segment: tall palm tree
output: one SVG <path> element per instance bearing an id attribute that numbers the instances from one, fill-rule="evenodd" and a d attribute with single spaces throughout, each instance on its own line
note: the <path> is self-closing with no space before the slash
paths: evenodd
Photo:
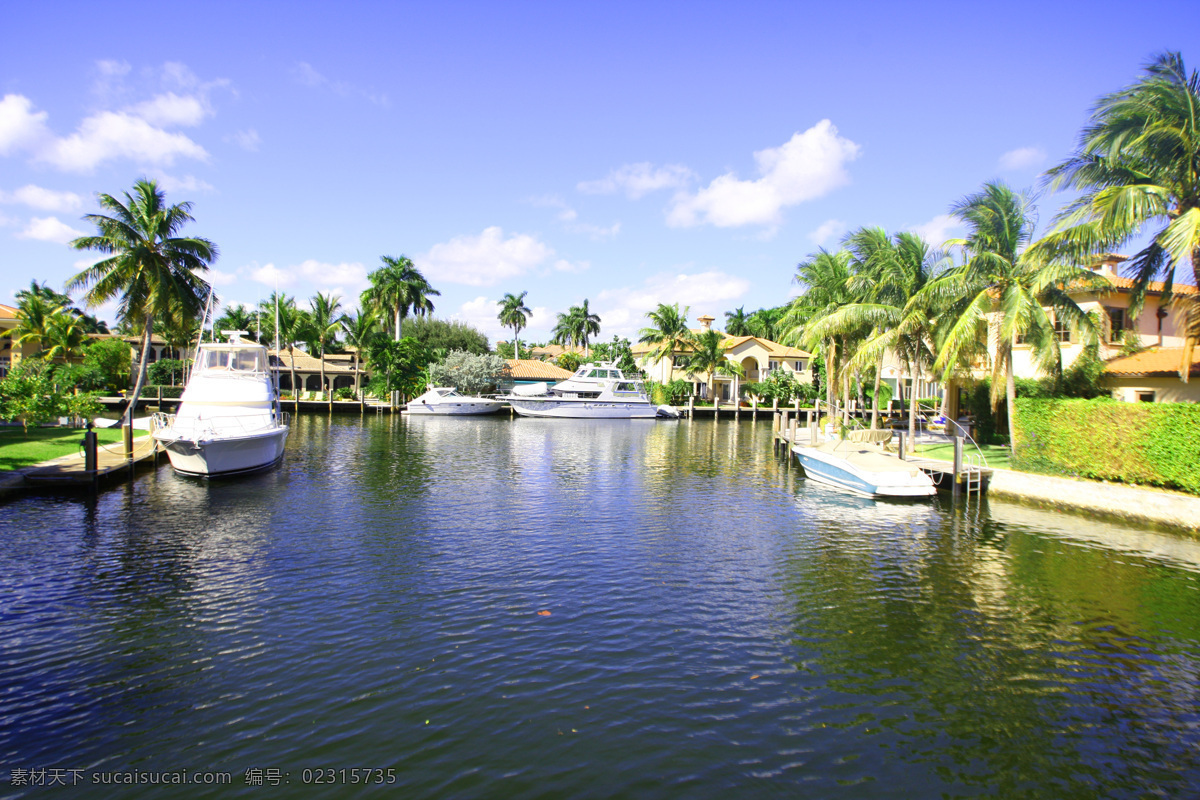
<path id="1" fill-rule="evenodd" d="M 579 307 L 572 306 L 567 312 L 557 314 L 556 323 L 552 331 L 551 343 L 570 347 L 580 343 L 582 331 L 582 323 Z"/>
<path id="2" fill-rule="evenodd" d="M 805 287 L 804 293 L 794 300 L 780 324 L 783 329 L 782 343 L 793 346 L 802 346 L 805 342 L 806 328 L 814 322 L 837 311 L 840 307 L 854 301 L 849 286 L 851 275 L 851 254 L 846 249 L 834 252 L 821 248 L 797 266 L 794 281 Z M 834 408 L 835 382 L 840 374 L 840 359 L 847 343 L 845 335 L 829 334 L 821 337 L 817 348 L 808 345 L 810 349 L 824 349 L 825 358 L 827 407 Z"/>
<path id="3" fill-rule="evenodd" d="M 1104 289 L 1107 283 L 1102 277 L 1073 265 L 1044 260 L 1030 248 L 1035 226 L 1030 198 L 996 181 L 952 205 L 952 214 L 962 220 L 968 228 L 967 237 L 946 242 L 947 246 L 964 248 L 966 262 L 941 274 L 920 292 L 920 301 L 943 307 L 935 373 L 965 360 L 977 350 L 982 334 L 990 324 L 997 341 L 993 362 L 991 397 L 993 412 L 997 409 L 1002 395 L 1007 399 L 1010 440 L 1014 427 L 1015 389 L 1012 349 L 1017 336 L 1028 341 L 1043 371 L 1061 371 L 1061 355 L 1054 325 L 1071 327 L 1090 340 L 1098 334 L 1094 322 L 1065 291 L 1063 287 Z"/>
<path id="4" fill-rule="evenodd" d="M 646 316 L 651 324 L 639 331 L 639 343 L 647 344 L 655 346 L 648 356 L 654 361 L 668 359 L 668 369 L 664 382 L 670 382 L 676 361 L 675 353 L 693 348 L 694 335 L 687 325 L 687 319 L 690 307 L 685 306 L 681 311 L 678 304 L 668 305 L 661 302 L 654 311 L 647 312 Z"/>
<path id="5" fill-rule="evenodd" d="M 576 314 L 579 338 L 583 345 L 585 352 L 585 360 L 588 356 L 590 336 L 599 336 L 601 319 L 598 315 L 590 312 L 589 301 L 585 298 L 580 306 L 571 308 Z"/>
<path id="6" fill-rule="evenodd" d="M 357 316 L 344 315 L 339 321 L 346 341 L 354 350 L 355 395 L 360 393 L 360 367 L 362 356 L 376 336 L 380 334 L 379 325 L 379 317 L 375 311 L 364 307 Z"/>
<path id="7" fill-rule="evenodd" d="M 512 327 L 514 331 L 514 357 L 519 359 L 519 331 L 524 328 L 532 311 L 524 305 L 524 300 L 528 292 L 523 290 L 518 296 L 507 292 L 503 299 L 497 303 L 501 308 L 498 318 L 504 327 Z"/>
<path id="8" fill-rule="evenodd" d="M 1168 52 L 1153 58 L 1137 83 L 1099 99 L 1088 125 L 1081 132 L 1076 153 L 1046 173 L 1051 188 L 1077 190 L 1081 194 L 1057 216 L 1055 229 L 1034 246 L 1040 252 L 1082 261 L 1089 256 L 1109 252 L 1150 228 L 1155 230 L 1148 244 L 1125 264 L 1134 282 L 1132 310 L 1139 310 L 1150 282 L 1157 277 L 1164 281 L 1163 303 L 1173 300 L 1183 308 L 1185 344 L 1179 374 L 1187 382 L 1195 346 L 1200 342 L 1200 294 L 1172 295 L 1173 278 L 1177 265 L 1190 263 L 1193 281 L 1200 286 L 1200 73 L 1187 74 L 1181 54 Z"/>
<path id="9" fill-rule="evenodd" d="M 109 256 L 82 271 L 68 282 L 66 290 L 85 289 L 85 302 L 93 308 L 119 296 L 118 317 L 140 327 L 142 339 L 137 377 L 126 413 L 128 421 L 132 421 L 135 405 L 145 380 L 151 339 L 156 319 L 183 318 L 199 315 L 210 287 L 201 275 L 218 256 L 217 246 L 207 239 L 177 236 L 181 228 L 193 220 L 190 201 L 167 206 L 164 194 L 153 181 L 142 179 L 135 183 L 132 193 L 124 193 L 125 203 L 107 194 L 98 195 L 98 203 L 112 215 L 88 214 L 83 218 L 96 226 L 98 234 L 74 239 L 70 245 L 79 250 L 96 250 Z"/>
<path id="10" fill-rule="evenodd" d="M 250 332 L 255 327 L 255 315 L 249 310 L 240 304 L 228 305 L 214 324 L 214 331 L 222 336 L 224 331 L 229 330 Z"/>
<path id="11" fill-rule="evenodd" d="M 744 311 L 744 307 L 738 307 L 735 311 L 729 312 L 725 312 L 726 328 L 726 333 L 736 337 L 750 335 L 749 318 Z"/>
<path id="12" fill-rule="evenodd" d="M 743 377 L 745 373 L 741 365 L 726 358 L 725 337 L 719 332 L 711 329 L 695 335 L 688 363 L 688 377 L 696 373 L 702 373 L 706 379 L 706 386 L 712 387 L 716 372 Z"/>
<path id="13" fill-rule="evenodd" d="M 295 365 L 295 343 L 303 339 L 306 321 L 302 312 L 296 305 L 296 300 L 285 293 L 273 292 L 268 298 L 260 303 L 260 312 L 265 319 L 269 320 L 275 332 L 275 337 L 280 348 L 286 347 L 289 353 L 289 362 L 290 384 L 296 410 L 298 410 L 300 388 L 297 384 Z M 278 360 L 278 349 L 275 354 Z"/>
<path id="14" fill-rule="evenodd" d="M 328 295 L 318 292 L 311 300 L 311 322 L 320 354 L 321 364 L 321 382 L 322 392 L 326 392 L 325 359 L 325 353 L 326 343 L 334 337 L 340 328 L 339 312 L 341 308 L 340 296 Z M 332 401 L 332 391 L 329 397 Z"/>
<path id="15" fill-rule="evenodd" d="M 415 267 L 410 259 L 404 256 L 399 257 L 381 256 L 383 266 L 368 275 L 372 285 L 361 295 L 362 307 L 370 307 L 382 312 L 392 312 L 395 321 L 394 330 L 396 342 L 402 338 L 402 321 L 411 310 L 421 314 L 433 313 L 434 307 L 430 297 L 440 296 L 440 292 L 432 288 L 421 272 Z"/>

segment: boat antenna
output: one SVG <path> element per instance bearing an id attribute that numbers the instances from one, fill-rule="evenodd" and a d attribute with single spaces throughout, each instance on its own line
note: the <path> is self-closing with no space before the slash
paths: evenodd
<path id="1" fill-rule="evenodd" d="M 200 325 L 197 340 L 197 344 L 193 356 L 193 369 L 195 360 L 198 356 L 200 344 L 202 343 L 205 328 L 208 323 L 214 297 L 213 287 L 210 285 Z M 185 359 L 184 365 L 185 369 L 184 382 L 187 383 L 189 375 Z M 214 342 L 215 340 L 215 330 L 214 332 Z"/>

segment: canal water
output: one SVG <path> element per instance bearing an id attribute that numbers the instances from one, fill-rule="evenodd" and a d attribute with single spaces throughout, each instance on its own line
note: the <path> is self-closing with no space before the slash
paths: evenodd
<path id="1" fill-rule="evenodd" d="M 804 482 L 801 471 L 771 456 L 769 422 L 653 422 L 304 416 L 297 420 L 283 465 L 257 477 L 213 482 L 177 477 L 164 465 L 96 498 L 25 497 L 0 508 L 0 797 L 43 796 L 51 780 L 88 788 L 87 796 L 347 796 L 365 787 L 404 797 L 1047 797 L 1183 797 L 1200 795 L 1200 542 L 1002 503 L 877 503 Z M 229 780 L 229 785 L 153 786 L 186 771 L 188 780 Z"/>

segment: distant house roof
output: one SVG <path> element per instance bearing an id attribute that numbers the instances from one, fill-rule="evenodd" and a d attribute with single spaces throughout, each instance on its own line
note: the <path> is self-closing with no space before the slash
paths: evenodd
<path id="1" fill-rule="evenodd" d="M 510 359 L 506 361 L 505 377 L 510 380 L 547 380 L 560 381 L 570 377 L 573 373 L 549 363 L 530 359 Z"/>
<path id="2" fill-rule="evenodd" d="M 17 317 L 18 309 L 0 303 L 0 320 L 11 319 L 15 320 Z"/>
<path id="3" fill-rule="evenodd" d="M 300 350 L 296 350 L 294 355 L 295 359 L 295 370 L 299 372 L 321 372 L 321 358 L 313 356 Z M 278 365 L 281 370 L 291 370 L 291 363 L 292 355 L 286 350 L 276 351 L 268 348 L 268 352 L 272 366 Z M 325 374 L 352 374 L 356 371 L 341 359 L 333 360 L 327 355 L 325 363 Z M 367 370 L 358 370 L 365 373 Z"/>
<path id="4" fill-rule="evenodd" d="M 1178 375 L 1183 355 L 1183 348 L 1151 348 L 1132 355 L 1119 357 L 1111 360 L 1105 365 L 1104 374 L 1117 377 L 1169 377 Z M 1189 376 L 1200 376 L 1200 349 L 1195 349 L 1194 354 Z"/>
<path id="5" fill-rule="evenodd" d="M 540 358 L 546 357 L 555 358 L 565 353 L 571 353 L 582 356 L 584 352 L 584 348 L 577 346 L 563 346 L 555 344 L 550 344 L 543 346 L 535 346 L 530 349 L 530 353 L 534 356 Z"/>
<path id="6" fill-rule="evenodd" d="M 747 336 L 732 337 L 719 331 L 724 338 L 722 345 L 727 350 L 735 349 L 749 342 L 756 342 L 768 351 L 770 355 L 786 358 L 810 358 L 811 354 L 803 350 L 778 343 L 761 337 Z M 638 343 L 631 346 L 631 352 L 638 357 L 644 356 L 657 348 L 657 344 Z M 679 353 L 691 352 L 692 348 L 686 347 L 675 351 Z M 692 331 L 697 334 L 702 333 L 702 330 Z"/>

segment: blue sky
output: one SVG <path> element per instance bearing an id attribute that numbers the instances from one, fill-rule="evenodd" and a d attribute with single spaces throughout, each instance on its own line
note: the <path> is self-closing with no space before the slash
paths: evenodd
<path id="1" fill-rule="evenodd" d="M 59 287 L 94 258 L 65 244 L 85 231 L 96 193 L 121 194 L 143 175 L 158 180 L 171 202 L 192 201 L 195 221 L 186 232 L 216 241 L 221 253 L 210 277 L 223 301 L 254 303 L 278 287 L 304 300 L 319 291 L 336 292 L 352 308 L 382 255 L 409 255 L 438 290 L 437 316 L 468 321 L 495 338 L 507 338 L 496 319 L 498 298 L 523 291 L 535 313 L 525 338 L 546 339 L 556 314 L 586 298 L 602 319 L 601 337 L 633 336 L 657 302 L 680 302 L 697 315 L 778 305 L 792 295 L 795 264 L 862 224 L 922 231 L 935 243 L 961 232 L 946 215 L 951 203 L 993 178 L 1031 189 L 1044 169 L 1069 154 L 1096 98 L 1131 83 L 1153 53 L 1181 49 L 1189 68 L 1200 68 L 1195 2 L 1165 2 L 1141 8 L 1127 3 L 400 3 L 10 3 L 0 42 L 0 303 L 34 279 Z M 1038 204 L 1045 225 L 1063 199 L 1048 195 Z"/>

